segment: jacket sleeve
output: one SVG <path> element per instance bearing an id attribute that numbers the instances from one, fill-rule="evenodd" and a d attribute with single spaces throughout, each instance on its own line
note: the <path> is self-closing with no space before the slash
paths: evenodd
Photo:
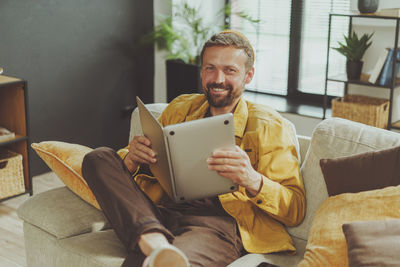
<path id="1" fill-rule="evenodd" d="M 283 122 L 274 121 L 257 131 L 258 157 L 257 171 L 263 175 L 263 184 L 258 194 L 253 197 L 249 197 L 250 201 L 270 216 L 288 226 L 294 226 L 300 223 L 304 217 L 305 213 L 305 193 L 304 186 L 302 181 L 296 149 L 291 136 L 291 130 L 288 125 Z"/>

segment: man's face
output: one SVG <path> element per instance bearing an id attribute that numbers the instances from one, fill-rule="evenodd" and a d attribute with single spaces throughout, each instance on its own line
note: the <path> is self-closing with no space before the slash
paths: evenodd
<path id="1" fill-rule="evenodd" d="M 218 108 L 222 108 L 228 112 L 230 112 L 234 109 L 242 94 L 246 84 L 249 84 L 254 74 L 254 67 L 247 71 L 245 67 L 247 56 L 243 50 L 232 47 L 221 47 L 217 46 L 207 48 L 203 55 L 201 74 L 203 91 L 206 96 L 211 107 Z"/>

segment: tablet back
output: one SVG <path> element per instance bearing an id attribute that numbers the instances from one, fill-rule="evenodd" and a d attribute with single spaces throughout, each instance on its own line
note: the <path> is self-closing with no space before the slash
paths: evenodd
<path id="1" fill-rule="evenodd" d="M 158 121 L 145 106 L 141 100 L 137 96 L 137 102 L 139 111 L 139 115 L 143 133 L 146 137 L 150 139 L 151 143 L 151 147 L 157 155 L 157 162 L 154 164 L 149 164 L 150 169 L 153 174 L 157 179 L 160 184 L 166 193 L 173 199 L 175 198 L 175 192 L 173 183 L 173 179 L 171 179 L 171 173 L 169 165 L 168 153 L 166 149 L 165 141 L 162 126 Z"/>
<path id="2" fill-rule="evenodd" d="M 167 126 L 163 129 L 168 143 L 172 170 L 176 193 L 176 197 L 175 201 L 179 202 L 203 198 L 236 191 L 238 187 L 232 181 L 219 175 L 216 171 L 209 170 L 206 160 L 211 156 L 212 152 L 218 148 L 235 146 L 235 141 L 233 123 L 233 115 L 231 113 Z"/>

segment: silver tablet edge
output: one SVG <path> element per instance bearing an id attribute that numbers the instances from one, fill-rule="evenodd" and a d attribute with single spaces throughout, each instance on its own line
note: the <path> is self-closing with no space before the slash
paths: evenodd
<path id="1" fill-rule="evenodd" d="M 167 159 L 170 173 L 171 183 L 171 187 L 173 196 L 175 201 L 179 201 L 176 191 L 175 176 L 174 177 L 173 167 L 171 161 L 170 150 L 169 146 L 168 137 L 163 128 L 164 143 L 166 147 L 167 155 Z"/>

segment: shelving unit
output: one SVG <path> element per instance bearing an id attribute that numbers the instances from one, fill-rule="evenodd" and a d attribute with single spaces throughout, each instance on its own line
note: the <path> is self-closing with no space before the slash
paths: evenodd
<path id="1" fill-rule="evenodd" d="M 0 75 L 0 125 L 15 133 L 15 138 L 0 142 L 0 148 L 4 148 L 15 152 L 22 155 L 23 172 L 24 176 L 25 192 L 7 197 L 0 200 L 1 201 L 24 194 L 28 193 L 32 196 L 32 183 L 29 166 L 29 141 L 27 103 L 27 82 L 18 78 L 8 76 Z"/>
<path id="2" fill-rule="evenodd" d="M 325 85 L 324 99 L 323 108 L 323 120 L 326 116 L 327 105 L 328 106 L 327 99 L 328 101 L 327 93 L 328 81 L 343 82 L 345 86 L 344 89 L 345 96 L 348 92 L 348 88 L 349 84 L 354 84 L 371 87 L 376 87 L 377 90 L 382 89 L 390 90 L 389 105 L 388 128 L 389 130 L 393 128 L 396 129 L 400 129 L 400 121 L 392 122 L 393 103 L 394 91 L 400 84 L 394 78 L 390 87 L 370 83 L 366 81 L 348 81 L 346 75 L 346 74 L 335 76 L 328 77 L 329 69 L 329 61 L 331 48 L 330 41 L 331 43 L 332 18 L 336 16 L 341 17 L 346 17 L 349 19 L 348 36 L 352 33 L 353 27 L 353 18 L 364 18 L 380 20 L 391 20 L 396 22 L 395 31 L 394 48 L 396 48 L 393 55 L 392 77 L 395 77 L 394 73 L 395 71 L 396 58 L 398 47 L 399 35 L 400 17 L 378 16 L 373 15 L 369 14 L 341 14 L 331 13 L 329 16 L 328 45 L 327 50 L 327 59 Z"/>

